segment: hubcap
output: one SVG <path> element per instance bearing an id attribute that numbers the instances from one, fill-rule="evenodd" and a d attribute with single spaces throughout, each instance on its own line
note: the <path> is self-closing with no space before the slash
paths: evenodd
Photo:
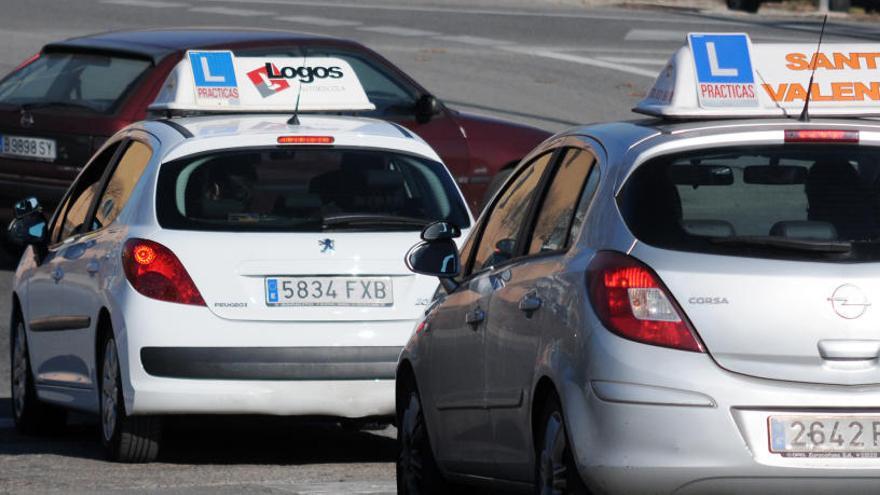
<path id="1" fill-rule="evenodd" d="M 101 396 L 102 414 L 102 431 L 105 440 L 109 442 L 112 438 L 115 431 L 117 415 L 118 381 L 118 361 L 113 340 L 112 339 L 107 342 L 104 354 L 102 376 Z"/>
<path id="2" fill-rule="evenodd" d="M 12 392 L 15 417 L 21 419 L 25 406 L 28 374 L 27 367 L 27 350 L 26 346 L 24 324 L 20 321 L 15 328 L 15 336 L 13 352 L 12 373 Z"/>
<path id="3" fill-rule="evenodd" d="M 565 464 L 566 440 L 562 418 L 560 412 L 555 412 L 548 417 L 545 428 L 544 440 L 540 457 L 539 472 L 541 487 L 540 494 L 545 495 L 565 494 L 567 487 L 567 468 Z"/>

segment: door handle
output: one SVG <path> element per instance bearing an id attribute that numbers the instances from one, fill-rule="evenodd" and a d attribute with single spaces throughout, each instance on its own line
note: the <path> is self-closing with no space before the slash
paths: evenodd
<path id="1" fill-rule="evenodd" d="M 64 274 L 63 270 L 59 267 L 57 267 L 52 271 L 52 276 L 53 280 L 57 283 L 58 282 L 63 278 Z"/>
<path id="2" fill-rule="evenodd" d="M 89 274 L 95 274 L 99 272 L 100 268 L 100 264 L 97 259 L 93 259 L 88 262 L 86 268 Z"/>
<path id="3" fill-rule="evenodd" d="M 465 322 L 469 325 L 475 326 L 484 321 L 486 316 L 485 312 L 480 308 L 475 308 L 475 309 L 466 313 L 465 318 Z"/>
<path id="4" fill-rule="evenodd" d="M 528 314 L 530 314 L 535 311 L 541 308 L 542 304 L 542 300 L 536 295 L 538 294 L 532 292 L 527 294 L 520 300 L 519 307 L 520 310 Z"/>

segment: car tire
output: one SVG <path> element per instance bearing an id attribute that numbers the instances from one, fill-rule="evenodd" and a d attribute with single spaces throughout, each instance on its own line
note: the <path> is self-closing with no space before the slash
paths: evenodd
<path id="1" fill-rule="evenodd" d="M 405 495 L 439 494 L 448 492 L 446 483 L 434 458 L 431 446 L 418 392 L 414 390 L 407 395 L 406 404 L 398 419 L 398 455 L 396 467 L 397 493 Z"/>
<path id="2" fill-rule="evenodd" d="M 37 395 L 29 357 L 27 338 L 23 319 L 16 309 L 11 324 L 10 358 L 11 404 L 15 428 L 19 433 L 33 435 L 51 434 L 62 432 L 66 424 L 67 411 L 63 409 L 41 402 Z"/>
<path id="3" fill-rule="evenodd" d="M 573 494 L 585 495 L 590 493 L 580 476 L 570 448 L 562 410 L 559 401 L 555 396 L 551 396 L 543 408 L 540 419 L 536 424 L 538 428 L 535 437 L 535 494 L 540 495 Z"/>
<path id="4" fill-rule="evenodd" d="M 759 9 L 761 1 L 759 0 L 727 0 L 727 5 L 730 10 L 741 11 L 752 13 L 756 13 Z"/>
<path id="5" fill-rule="evenodd" d="M 134 463 L 146 463 L 154 461 L 158 455 L 161 437 L 161 422 L 159 418 L 150 416 L 130 416 L 126 414 L 121 384 L 118 355 L 115 339 L 112 336 L 105 338 L 100 363 L 99 385 L 100 389 L 100 427 L 102 443 L 106 449 L 108 459 L 115 462 Z"/>

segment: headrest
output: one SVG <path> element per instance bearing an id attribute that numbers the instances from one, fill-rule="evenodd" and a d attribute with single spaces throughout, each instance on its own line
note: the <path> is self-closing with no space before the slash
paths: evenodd
<path id="1" fill-rule="evenodd" d="M 385 170 L 368 170 L 367 175 L 366 186 L 370 188 L 389 189 L 394 189 L 403 188 L 404 182 L 402 175 L 398 172 Z"/>
<path id="2" fill-rule="evenodd" d="M 834 225 L 828 222 L 816 221 L 812 221 L 790 220 L 791 221 L 781 221 L 774 224 L 770 231 L 770 236 L 777 236 L 791 239 L 814 240 L 826 241 L 837 240 L 838 235 Z"/>
<path id="3" fill-rule="evenodd" d="M 703 220 L 681 220 L 681 227 L 690 235 L 710 237 L 730 237 L 735 235 L 735 230 L 731 223 L 721 220 L 716 220 L 707 219 Z"/>

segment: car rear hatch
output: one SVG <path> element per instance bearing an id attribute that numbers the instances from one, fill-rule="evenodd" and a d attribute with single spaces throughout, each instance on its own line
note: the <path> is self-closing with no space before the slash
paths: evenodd
<path id="1" fill-rule="evenodd" d="M 162 234 L 190 274 L 212 312 L 223 318 L 302 321 L 402 320 L 416 318 L 436 286 L 436 279 L 411 275 L 402 261 L 407 250 L 419 241 L 419 231 L 433 220 L 445 220 L 466 228 L 470 222 L 467 211 L 451 177 L 441 163 L 399 152 L 309 145 L 250 148 L 202 153 L 163 164 L 159 175 L 156 207 Z"/>
<path id="2" fill-rule="evenodd" d="M 131 55 L 51 50 L 24 64 L 0 81 L 0 174 L 7 176 L 21 176 L 69 182 L 104 140 L 128 122 L 119 121 L 119 110 L 126 96 L 135 89 L 152 65 L 152 61 Z"/>
<path id="3" fill-rule="evenodd" d="M 639 241 L 631 253 L 656 271 L 685 313 L 711 356 L 725 369 L 757 377 L 810 383 L 860 385 L 880 383 L 880 306 L 880 149 L 849 144 L 791 144 L 770 146 L 744 146 L 694 151 L 655 158 L 636 169 L 617 198 L 626 222 Z"/>

